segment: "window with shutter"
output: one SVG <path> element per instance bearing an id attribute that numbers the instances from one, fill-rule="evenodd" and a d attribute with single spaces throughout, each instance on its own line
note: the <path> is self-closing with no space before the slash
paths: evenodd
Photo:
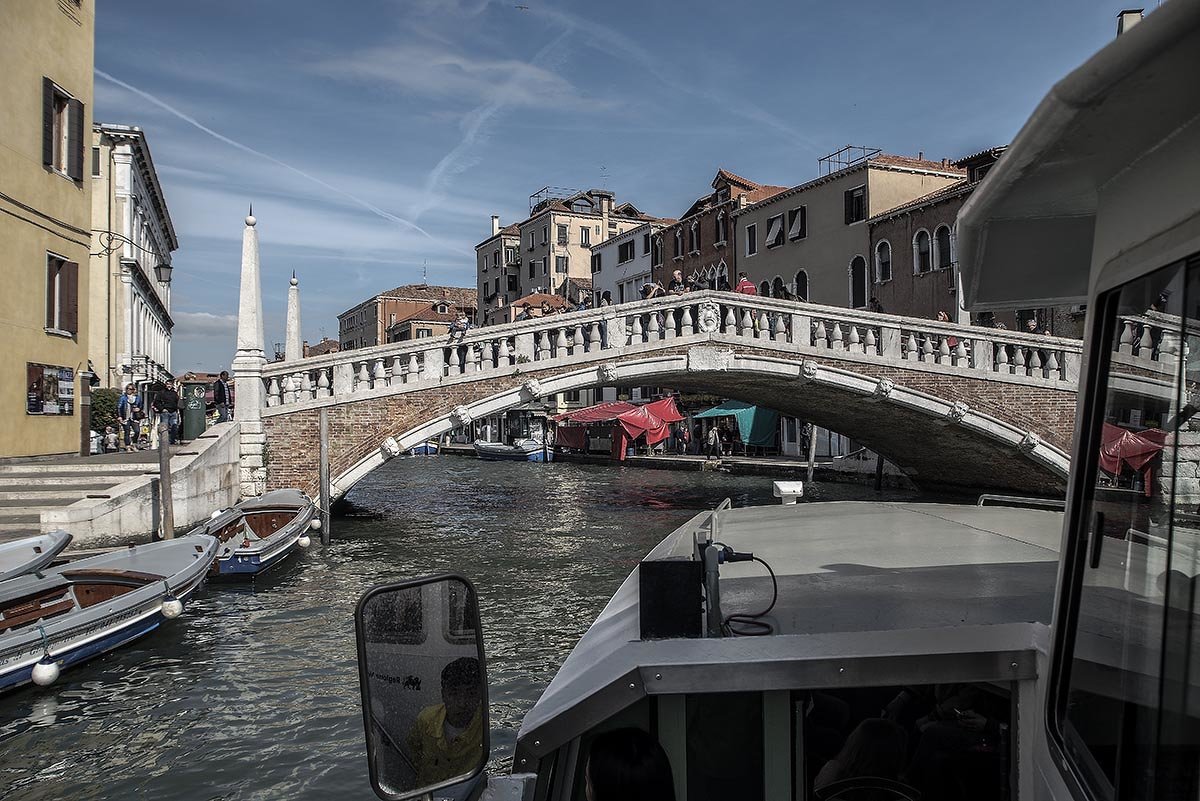
<path id="1" fill-rule="evenodd" d="M 751 256 L 756 255 L 758 246 L 757 239 L 757 224 L 751 224 L 746 226 L 746 256 Z"/>
<path id="2" fill-rule="evenodd" d="M 49 78 L 43 77 L 43 165 L 53 168 L 55 160 L 55 134 L 56 90 L 53 82 Z"/>
<path id="3" fill-rule="evenodd" d="M 83 168 L 84 160 L 84 106 L 79 100 L 71 99 L 68 103 L 67 149 L 66 156 L 66 173 L 72 180 L 81 181 L 84 176 Z"/>
<path id="4" fill-rule="evenodd" d="M 806 237 L 806 206 L 802 206 L 788 211 L 788 238 L 791 240 L 801 239 Z"/>
<path id="5" fill-rule="evenodd" d="M 47 254 L 46 287 L 46 315 L 45 328 L 48 333 L 75 335 L 78 330 L 78 265 L 53 254 Z"/>
<path id="6" fill-rule="evenodd" d="M 768 219 L 768 228 L 766 240 L 766 246 L 768 249 L 777 247 L 783 244 L 784 239 L 783 224 L 783 215 L 776 215 Z"/>
<path id="7" fill-rule="evenodd" d="M 865 186 L 861 186 L 848 190 L 844 192 L 845 209 L 845 223 L 850 224 L 864 220 L 866 216 L 865 191 Z"/>

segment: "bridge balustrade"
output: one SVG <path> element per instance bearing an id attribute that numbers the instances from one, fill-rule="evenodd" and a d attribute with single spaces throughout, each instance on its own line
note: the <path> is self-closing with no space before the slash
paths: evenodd
<path id="1" fill-rule="evenodd" d="M 703 291 L 469 330 L 462 338 L 421 339 L 267 365 L 264 371 L 267 405 L 277 407 L 410 385 L 427 386 L 461 376 L 509 372 L 526 364 L 549 368 L 662 349 L 702 341 L 779 351 L 783 355 L 827 356 L 854 361 L 883 362 L 903 368 L 940 372 L 997 374 L 1022 380 L 1077 383 L 1081 342 L 1000 329 L 967 326 L 725 292 Z M 1124 318 L 1118 353 L 1156 370 L 1168 369 L 1182 347 L 1165 315 Z"/>

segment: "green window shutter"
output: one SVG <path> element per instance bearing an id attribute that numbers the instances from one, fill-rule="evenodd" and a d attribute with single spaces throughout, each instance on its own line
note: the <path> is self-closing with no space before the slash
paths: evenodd
<path id="1" fill-rule="evenodd" d="M 53 81 L 43 76 L 43 166 L 53 166 L 54 154 L 54 97 L 55 93 Z"/>
<path id="2" fill-rule="evenodd" d="M 83 177 L 84 149 L 84 106 L 79 100 L 71 99 L 68 103 L 68 133 L 67 156 L 67 173 L 70 178 L 76 181 L 82 181 Z"/>

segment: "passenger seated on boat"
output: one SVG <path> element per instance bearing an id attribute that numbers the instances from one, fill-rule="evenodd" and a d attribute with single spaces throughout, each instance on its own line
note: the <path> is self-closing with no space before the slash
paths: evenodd
<path id="1" fill-rule="evenodd" d="M 814 780 L 814 789 L 818 790 L 834 782 L 850 778 L 871 777 L 895 780 L 899 779 L 907 761 L 907 737 L 903 728 L 894 722 L 881 718 L 872 718 L 863 721 L 851 732 L 840 752 L 823 766 Z"/>
<path id="2" fill-rule="evenodd" d="M 602 733 L 594 738 L 590 747 L 588 760 L 585 770 L 586 801 L 674 801 L 675 797 L 673 776 L 667 755 L 657 740 L 643 730 L 635 728 L 621 728 Z"/>
<path id="3" fill-rule="evenodd" d="M 420 712 L 406 742 L 417 772 L 417 786 L 430 786 L 471 772 L 482 760 L 483 739 L 479 660 L 472 657 L 462 657 L 447 664 L 441 674 L 441 690 L 443 703 L 428 706 Z"/>
<path id="4" fill-rule="evenodd" d="M 962 684 L 936 685 L 929 712 L 915 720 L 916 748 L 907 772 L 910 783 L 921 790 L 926 801 L 941 801 L 964 798 L 1000 798 L 998 787 L 986 779 L 995 772 L 987 769 L 1007 760 L 1002 739 L 1007 726 L 1007 701 L 987 692 L 978 685 Z"/>

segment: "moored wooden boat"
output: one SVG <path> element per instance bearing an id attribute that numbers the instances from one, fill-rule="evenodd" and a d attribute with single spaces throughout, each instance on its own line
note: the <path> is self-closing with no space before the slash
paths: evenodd
<path id="1" fill-rule="evenodd" d="M 24 538 L 6 543 L 0 544 L 0 582 L 40 570 L 50 564 L 54 559 L 72 541 L 72 536 L 64 531 L 58 530 L 53 532 Z"/>
<path id="2" fill-rule="evenodd" d="M 517 440 L 513 445 L 508 445 L 478 440 L 472 443 L 477 455 L 480 459 L 491 461 L 513 461 L 552 462 L 554 457 L 552 446 L 544 445 L 542 441 L 535 439 L 529 438 Z"/>
<path id="3" fill-rule="evenodd" d="M 39 573 L 28 574 L 0 583 L 0 693 L 33 682 L 42 686 L 54 682 L 63 670 L 129 642 L 156 629 L 164 620 L 180 616 L 184 600 L 202 584 L 219 546 L 213 537 L 184 538 L 136 546 L 72 562 Z"/>
<path id="4" fill-rule="evenodd" d="M 408 450 L 408 455 L 415 456 L 426 456 L 437 455 L 439 452 L 439 446 L 436 440 L 430 439 L 413 447 Z"/>
<path id="5" fill-rule="evenodd" d="M 211 568 L 212 576 L 235 578 L 252 578 L 282 564 L 287 558 L 310 543 L 308 532 L 317 516 L 315 503 L 303 493 L 294 489 L 282 489 L 269 492 L 260 497 L 245 500 L 234 506 L 216 513 L 209 521 L 193 530 L 192 534 L 205 534 L 216 537 L 221 543 L 218 555 Z"/>

